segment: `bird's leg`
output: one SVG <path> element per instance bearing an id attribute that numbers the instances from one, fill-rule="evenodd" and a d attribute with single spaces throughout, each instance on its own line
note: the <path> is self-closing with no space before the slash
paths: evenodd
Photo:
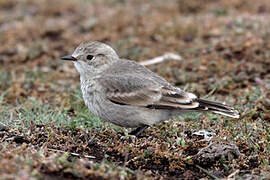
<path id="1" fill-rule="evenodd" d="M 139 127 L 129 133 L 129 135 L 135 135 L 137 138 L 147 127 L 148 129 L 148 125 L 143 125 L 145 126 Z"/>

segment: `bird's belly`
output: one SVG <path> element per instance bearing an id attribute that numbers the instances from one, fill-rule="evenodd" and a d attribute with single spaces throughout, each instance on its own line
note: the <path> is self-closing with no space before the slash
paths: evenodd
<path id="1" fill-rule="evenodd" d="M 149 109 L 141 107 L 126 105 L 119 105 L 112 102 L 107 99 L 105 95 L 98 91 L 95 91 L 91 88 L 82 88 L 83 95 L 84 101 L 89 110 L 95 115 L 105 120 L 120 126 L 127 127 L 139 127 L 145 125 L 153 125 L 158 123 L 162 121 L 170 119 L 171 117 L 167 111 L 161 110 Z"/>
<path id="2" fill-rule="evenodd" d="M 97 116 L 107 121 L 123 127 L 139 127 L 145 125 L 153 125 L 165 120 L 170 119 L 170 117 L 167 112 L 162 112 L 158 110 L 149 109 L 133 106 L 125 105 L 121 105 L 115 104 L 106 99 L 101 99 L 94 96 L 93 96 L 91 101 L 87 105 L 90 111 Z"/>

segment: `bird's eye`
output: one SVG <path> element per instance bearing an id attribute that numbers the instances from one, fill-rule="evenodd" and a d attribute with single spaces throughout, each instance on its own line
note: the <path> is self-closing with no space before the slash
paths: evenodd
<path id="1" fill-rule="evenodd" d="M 87 60 L 91 60 L 95 57 L 92 55 L 87 55 L 86 59 L 87 57 Z"/>

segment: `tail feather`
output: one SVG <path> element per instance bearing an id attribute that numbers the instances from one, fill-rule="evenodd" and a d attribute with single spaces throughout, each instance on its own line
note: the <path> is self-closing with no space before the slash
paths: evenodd
<path id="1" fill-rule="evenodd" d="M 207 111 L 211 111 L 211 112 L 224 115 L 230 117 L 235 118 L 239 118 L 239 112 L 235 110 L 234 109 L 234 108 L 228 106 L 221 103 L 216 102 L 202 99 L 196 99 L 197 102 L 199 102 L 199 106 L 196 108 L 199 110 Z"/>

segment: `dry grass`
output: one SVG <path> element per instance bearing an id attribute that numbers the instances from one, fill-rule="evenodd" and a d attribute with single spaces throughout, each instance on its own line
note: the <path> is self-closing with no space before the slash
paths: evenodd
<path id="1" fill-rule="evenodd" d="M 37 179 L 83 179 L 87 178 L 98 179 L 175 179 L 224 178 L 235 175 L 236 179 L 252 179 L 269 178 L 270 168 L 269 164 L 270 160 L 270 92 L 270 3 L 266 0 L 259 1 L 254 5 L 253 1 L 233 0 L 175 1 L 150 1 L 135 0 L 131 2 L 118 0 L 102 1 L 57 1 L 53 3 L 43 0 L 37 1 L 31 0 L 13 1 L 5 0 L 0 2 L 0 175 L 0 179 L 32 178 Z M 186 114 L 172 121 L 147 129 L 141 139 L 123 135 L 127 130 L 102 121 L 93 116 L 84 105 L 79 87 L 79 76 L 72 64 L 59 62 L 59 56 L 69 54 L 81 41 L 96 40 L 108 43 L 118 51 L 120 56 L 140 61 L 158 56 L 168 52 L 179 53 L 186 60 L 179 62 L 173 61 L 151 66 L 150 69 L 165 77 L 169 81 L 180 87 L 204 96 L 210 93 L 211 98 L 233 105 L 241 112 L 241 118 L 236 120 L 213 114 Z M 217 133 L 209 143 L 200 137 L 191 134 L 202 129 Z M 201 156 L 202 148 L 210 148 L 206 157 Z M 219 154 L 220 149 L 227 153 Z M 94 160 L 89 156 L 95 156 Z"/>

